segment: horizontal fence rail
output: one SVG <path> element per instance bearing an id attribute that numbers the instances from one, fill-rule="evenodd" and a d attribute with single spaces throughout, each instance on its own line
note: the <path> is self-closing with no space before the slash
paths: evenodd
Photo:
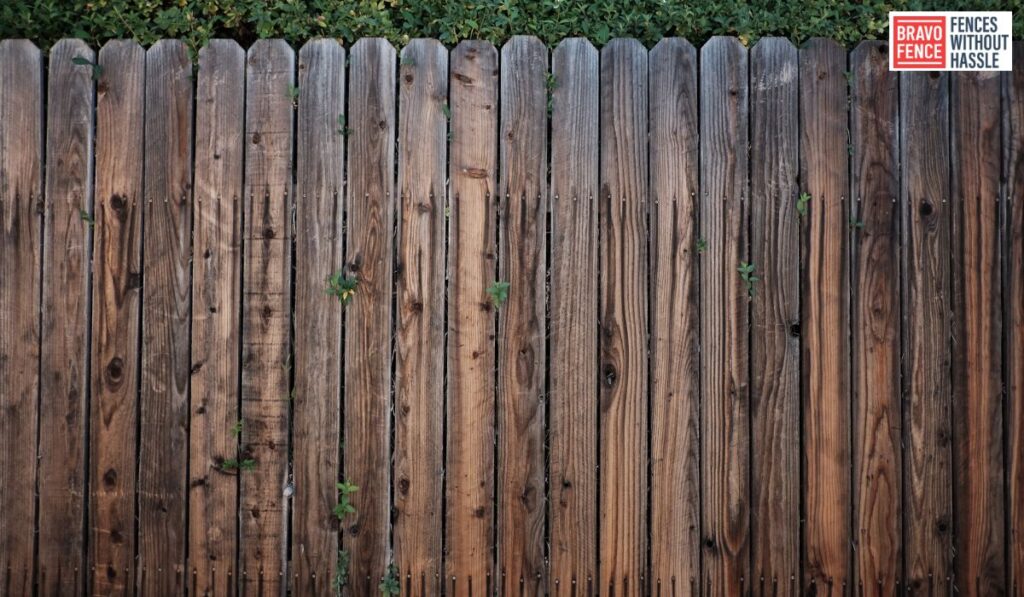
<path id="1" fill-rule="evenodd" d="M 110 41 L 97 52 L 78 39 L 61 40 L 45 55 L 28 40 L 0 40 L 0 595 L 604 595 L 1019 595 L 1024 589 L 1024 68 L 1010 73 L 893 73 L 884 42 L 862 42 L 850 52 L 833 42 L 713 38 L 700 48 L 669 38 L 648 49 L 635 40 L 615 39 L 599 50 L 583 39 L 566 39 L 551 51 L 534 37 L 516 37 L 499 49 L 486 42 L 415 40 L 399 51 L 382 39 L 310 41 L 297 52 L 280 40 L 260 40 L 246 51 L 231 40 L 215 40 L 192 56 L 183 41 Z"/>

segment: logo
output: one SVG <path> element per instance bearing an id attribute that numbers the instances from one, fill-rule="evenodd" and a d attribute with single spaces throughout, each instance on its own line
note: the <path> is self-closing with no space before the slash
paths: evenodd
<path id="1" fill-rule="evenodd" d="M 1012 17 L 1009 11 L 989 12 L 907 12 L 895 11 L 889 13 L 889 70 L 998 71 L 1012 71 Z"/>

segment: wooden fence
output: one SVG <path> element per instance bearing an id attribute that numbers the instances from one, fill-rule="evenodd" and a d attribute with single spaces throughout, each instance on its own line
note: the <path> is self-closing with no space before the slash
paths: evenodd
<path id="1" fill-rule="evenodd" d="M 833 42 L 763 39 L 748 50 L 735 38 L 714 38 L 698 50 L 682 39 L 665 39 L 649 51 L 635 40 L 615 39 L 599 51 L 583 39 L 567 39 L 551 52 L 535 38 L 515 38 L 499 50 L 487 43 L 414 40 L 399 52 L 383 40 L 311 41 L 296 54 L 284 41 L 212 41 L 193 61 L 183 43 L 111 41 L 97 53 L 79 40 L 62 40 L 44 55 L 27 41 L 0 41 L 0 585 L 3 595 L 327 594 L 346 567 L 350 595 L 374 595 L 382 578 L 396 580 L 403 595 L 860 594 L 1023 594 L 1024 572 L 1024 68 L 1011 73 L 890 73 L 883 42 L 863 42 L 850 53 Z M 335 271 L 359 283 L 348 305 L 325 291 Z M 357 484 L 350 515 L 335 517 L 341 479 Z"/>

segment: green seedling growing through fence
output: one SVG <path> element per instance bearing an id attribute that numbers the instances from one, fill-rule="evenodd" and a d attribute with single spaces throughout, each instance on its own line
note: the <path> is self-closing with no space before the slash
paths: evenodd
<path id="1" fill-rule="evenodd" d="M 82 221 L 86 223 L 90 228 L 94 228 L 95 220 L 93 216 L 87 211 L 83 209 L 84 210 L 80 210 L 80 217 Z"/>
<path id="2" fill-rule="evenodd" d="M 94 81 L 98 81 L 102 75 L 103 70 L 101 65 L 86 58 L 81 56 L 76 56 L 72 58 L 72 63 L 78 66 L 87 66 L 91 68 L 92 72 L 92 78 Z"/>
<path id="3" fill-rule="evenodd" d="M 354 276 L 346 276 L 341 270 L 328 276 L 327 281 L 327 293 L 338 298 L 342 305 L 346 305 L 350 303 L 355 294 L 358 287 L 358 279 Z"/>
<path id="4" fill-rule="evenodd" d="M 553 111 L 553 93 L 557 86 L 557 79 L 553 73 L 547 73 L 546 83 L 547 91 L 547 112 L 550 117 Z"/>
<path id="5" fill-rule="evenodd" d="M 488 287 L 486 292 L 495 308 L 499 308 L 507 300 L 510 287 L 510 283 L 505 281 L 495 281 L 492 285 Z"/>
<path id="6" fill-rule="evenodd" d="M 851 229 L 863 229 L 864 225 L 863 221 L 855 218 L 851 218 L 850 225 Z"/>
<path id="7" fill-rule="evenodd" d="M 337 132 L 344 137 L 347 137 L 351 133 L 351 129 L 346 125 L 346 118 L 345 114 L 339 114 L 337 118 L 337 123 L 338 127 Z"/>
<path id="8" fill-rule="evenodd" d="M 347 516 L 356 512 L 355 508 L 351 503 L 350 499 L 351 495 L 358 491 L 359 487 L 346 480 L 336 484 L 339 496 L 339 500 L 333 509 L 333 513 L 340 522 Z"/>
<path id="9" fill-rule="evenodd" d="M 754 297 L 756 292 L 755 283 L 759 281 L 760 278 L 754 274 L 755 270 L 755 266 L 753 264 L 741 261 L 738 270 L 743 281 L 746 286 L 747 292 L 749 297 Z"/>
<path id="10" fill-rule="evenodd" d="M 811 199 L 811 195 L 805 192 L 800 194 L 797 200 L 796 208 L 800 218 L 804 218 L 808 212 L 808 206 Z"/>
<path id="11" fill-rule="evenodd" d="M 335 575 L 332 581 L 332 589 L 335 594 L 341 596 L 342 587 L 348 584 L 348 580 L 350 565 L 350 554 L 345 550 L 339 550 L 335 566 Z"/>
<path id="12" fill-rule="evenodd" d="M 401 65 L 403 66 L 414 67 L 416 64 L 415 58 L 410 55 L 403 55 L 401 59 Z"/>
<path id="13" fill-rule="evenodd" d="M 446 120 L 450 125 L 451 117 L 451 109 L 448 103 L 444 102 L 441 107 Z M 452 135 L 451 128 L 449 125 L 449 129 L 447 135 L 447 141 L 450 143 L 452 140 Z"/>
<path id="14" fill-rule="evenodd" d="M 400 594 L 399 570 L 396 564 L 393 562 L 388 565 L 386 573 L 378 587 L 384 597 Z"/>
<path id="15" fill-rule="evenodd" d="M 227 459 L 221 462 L 220 469 L 223 471 L 231 471 L 235 470 L 250 471 L 255 469 L 256 463 L 254 459 L 248 458 L 240 461 L 237 459 Z"/>
<path id="16" fill-rule="evenodd" d="M 706 252 L 707 247 L 707 243 L 706 239 L 701 238 L 696 241 L 696 250 L 698 254 L 702 254 Z"/>
<path id="17" fill-rule="evenodd" d="M 299 97 L 299 87 L 293 84 L 289 84 L 287 89 L 288 97 L 292 100 L 293 106 L 297 106 L 297 102 Z"/>
<path id="18" fill-rule="evenodd" d="M 243 420 L 238 420 L 231 428 L 232 437 L 239 438 L 243 429 Z"/>

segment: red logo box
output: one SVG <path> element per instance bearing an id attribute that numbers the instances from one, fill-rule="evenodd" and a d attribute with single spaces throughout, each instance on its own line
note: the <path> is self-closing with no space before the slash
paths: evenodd
<path id="1" fill-rule="evenodd" d="M 941 69 L 946 67 L 948 31 L 946 16 L 893 16 L 891 37 L 892 67 L 902 69 Z"/>

